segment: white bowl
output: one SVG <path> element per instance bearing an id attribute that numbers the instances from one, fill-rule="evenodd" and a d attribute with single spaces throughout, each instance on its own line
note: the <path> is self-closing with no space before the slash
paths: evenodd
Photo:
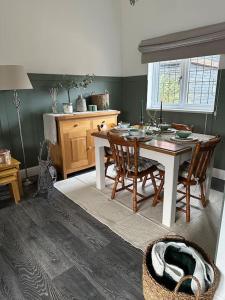
<path id="1" fill-rule="evenodd" d="M 129 128 L 130 127 L 130 123 L 122 122 L 118 124 L 118 127 L 121 128 Z"/>

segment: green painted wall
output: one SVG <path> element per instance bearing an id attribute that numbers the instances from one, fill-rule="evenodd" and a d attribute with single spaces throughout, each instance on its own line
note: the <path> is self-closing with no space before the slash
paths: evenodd
<path id="1" fill-rule="evenodd" d="M 37 159 L 40 143 L 43 139 L 43 126 L 42 115 L 46 112 L 51 112 L 51 99 L 49 95 L 49 87 L 51 87 L 57 82 L 62 80 L 62 75 L 29 74 L 29 76 L 34 88 L 33 90 L 23 91 L 19 93 L 22 102 L 21 109 L 21 117 L 24 140 L 27 160 L 27 164 L 29 167 L 37 165 Z M 12 92 L 4 91 L 0 91 L 0 148 L 6 148 L 10 149 L 13 156 L 21 161 L 22 159 L 17 118 L 15 107 L 12 102 Z M 122 101 L 122 80 L 118 77 L 95 77 L 95 81 L 83 92 L 83 96 L 88 97 L 92 92 L 101 93 L 108 89 L 110 95 L 110 108 L 115 109 L 121 109 Z M 62 113 L 62 103 L 66 102 L 67 96 L 65 91 L 61 91 L 58 97 L 59 107 Z M 71 92 L 71 98 L 74 104 L 79 93 L 78 89 Z M 81 76 L 67 76 L 67 78 L 72 78 L 79 79 Z"/>
<path id="2" fill-rule="evenodd" d="M 25 145 L 28 165 L 29 167 L 37 165 L 37 159 L 40 143 L 43 139 L 43 126 L 42 115 L 46 112 L 51 112 L 51 99 L 48 92 L 49 88 L 54 85 L 54 83 L 62 80 L 62 75 L 28 74 L 35 89 L 28 91 L 21 91 L 19 95 L 22 101 L 21 114 L 22 125 Z M 106 90 L 110 91 L 110 108 L 122 111 L 121 119 L 125 121 L 129 121 L 135 123 L 139 122 L 140 113 L 141 99 L 147 99 L 147 76 L 136 76 L 123 78 L 117 77 L 96 77 L 94 83 L 84 91 L 83 95 L 87 97 L 93 92 L 100 93 Z M 5 147 L 11 149 L 12 155 L 22 161 L 16 110 L 12 102 L 12 92 L 5 92 L 0 92 L 0 148 Z M 221 73 L 221 79 L 220 88 L 218 91 L 219 100 L 218 113 L 216 119 L 212 115 L 208 115 L 207 126 L 207 133 L 219 134 L 224 138 L 222 143 L 218 146 L 215 161 L 215 167 L 221 169 L 225 169 L 225 160 L 224 156 L 225 150 L 225 146 L 224 142 L 225 138 L 225 69 Z M 168 123 L 173 121 L 190 124 L 194 124 L 196 132 L 204 132 L 206 115 L 204 114 L 173 112 L 164 112 L 164 118 Z M 66 91 L 61 91 L 58 97 L 59 107 L 62 112 L 62 104 L 67 98 Z M 74 105 L 79 92 L 77 89 L 71 93 Z M 67 76 L 67 78 L 81 78 L 78 76 Z M 148 121 L 148 117 L 145 113 L 145 121 Z"/>
<path id="3" fill-rule="evenodd" d="M 220 87 L 217 91 L 218 95 L 218 113 L 215 119 L 211 113 L 207 117 L 207 123 L 206 120 L 206 114 L 196 113 L 168 112 L 164 112 L 163 116 L 165 121 L 169 122 L 177 122 L 189 124 L 193 124 L 196 132 L 204 132 L 205 124 L 207 124 L 206 128 L 206 132 L 210 134 L 220 134 L 223 138 L 222 143 L 218 146 L 216 151 L 215 166 L 217 168 L 225 170 L 225 142 L 224 144 L 225 136 L 225 70 L 221 70 L 219 76 L 221 75 Z M 134 77 L 129 77 L 123 78 L 123 89 L 122 117 L 124 121 L 135 123 L 140 121 L 141 99 L 147 99 L 147 76 L 136 76 Z M 149 117 L 145 113 L 145 121 L 147 122 Z"/>

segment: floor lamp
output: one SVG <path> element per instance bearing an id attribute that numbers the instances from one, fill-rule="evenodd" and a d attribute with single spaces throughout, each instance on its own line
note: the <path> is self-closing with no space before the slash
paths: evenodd
<path id="1" fill-rule="evenodd" d="M 18 95 L 18 90 L 22 90 L 31 89 L 33 88 L 30 81 L 28 76 L 24 69 L 24 67 L 19 65 L 0 65 L 0 92 L 1 90 L 8 91 L 13 91 L 13 102 L 16 108 L 18 120 L 18 124 L 21 144 L 23 159 L 23 164 L 25 171 L 25 176 L 24 185 L 29 185 L 31 182 L 28 177 L 28 173 L 27 169 L 26 158 L 23 139 L 21 124 L 20 111 L 21 105 L 21 101 Z"/>

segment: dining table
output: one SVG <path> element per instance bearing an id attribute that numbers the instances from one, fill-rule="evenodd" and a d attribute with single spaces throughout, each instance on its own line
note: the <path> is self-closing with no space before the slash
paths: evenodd
<path id="1" fill-rule="evenodd" d="M 175 134 L 170 132 L 170 134 L 161 132 L 153 135 L 144 141 L 139 141 L 140 152 L 140 156 L 154 160 L 161 164 L 165 167 L 165 175 L 164 194 L 162 220 L 162 224 L 167 227 L 171 227 L 175 223 L 176 213 L 177 187 L 179 167 L 183 162 L 191 159 L 192 151 L 197 141 L 203 141 L 205 142 L 215 137 L 211 135 L 192 133 L 192 142 L 182 141 L 174 141 Z M 109 143 L 107 137 L 107 131 L 103 131 L 101 132 L 94 132 L 92 135 L 94 139 L 95 151 L 96 175 L 96 185 L 97 189 L 101 190 L 105 188 L 104 146 L 109 147 Z M 212 174 L 214 157 L 212 157 L 207 173 L 206 187 L 206 199 L 209 199 L 209 190 L 210 192 Z M 114 134 L 124 135 L 124 133 L 119 131 L 114 130 Z"/>

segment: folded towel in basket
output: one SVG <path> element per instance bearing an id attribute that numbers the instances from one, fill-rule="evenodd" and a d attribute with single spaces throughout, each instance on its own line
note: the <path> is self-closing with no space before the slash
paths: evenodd
<path id="1" fill-rule="evenodd" d="M 213 269 L 211 265 L 207 263 L 200 253 L 192 247 L 188 246 L 184 243 L 180 242 L 158 242 L 153 246 L 151 254 L 152 261 L 152 265 L 157 276 L 161 277 L 170 278 L 177 283 L 178 283 L 181 278 L 186 275 L 192 275 L 196 277 L 199 281 L 201 288 L 201 293 L 207 291 L 212 284 L 214 280 L 214 273 Z M 196 294 L 198 289 L 196 282 L 193 279 L 191 282 L 191 289 L 194 295 Z"/>

